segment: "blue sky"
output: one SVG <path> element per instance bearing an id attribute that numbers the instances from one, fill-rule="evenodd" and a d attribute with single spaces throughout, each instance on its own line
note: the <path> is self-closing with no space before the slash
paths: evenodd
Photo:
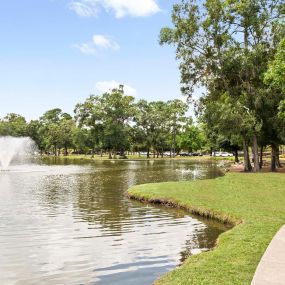
<path id="1" fill-rule="evenodd" d="M 44 111 L 56 107 L 61 107 L 64 111 L 72 113 L 76 103 L 82 102 L 91 94 L 99 94 L 116 82 L 126 84 L 126 90 L 137 98 L 144 98 L 148 100 L 167 100 L 180 97 L 178 64 L 175 60 L 175 47 L 161 47 L 158 43 L 158 37 L 161 27 L 171 25 L 171 7 L 177 1 L 148 0 L 10 0 L 1 2 L 0 19 L 0 35 L 1 39 L 0 52 L 0 117 L 7 113 L 14 112 L 24 115 L 28 120 L 38 118 Z"/>

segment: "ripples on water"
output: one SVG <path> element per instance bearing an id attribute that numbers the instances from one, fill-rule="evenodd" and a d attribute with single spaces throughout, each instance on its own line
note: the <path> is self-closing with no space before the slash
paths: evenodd
<path id="1" fill-rule="evenodd" d="M 0 173 L 0 285 L 51 284 L 125 284 L 151 284 L 156 278 L 178 265 L 188 256 L 213 247 L 217 236 L 226 229 L 216 223 L 202 221 L 192 217 L 181 211 L 161 208 L 130 201 L 123 194 L 131 185 L 152 182 L 197 179 L 222 175 L 214 165 L 210 164 L 195 165 L 188 162 L 150 161 L 120 161 L 113 163 L 109 161 L 100 161 L 90 165 L 50 165 L 13 167 L 11 172 Z"/>

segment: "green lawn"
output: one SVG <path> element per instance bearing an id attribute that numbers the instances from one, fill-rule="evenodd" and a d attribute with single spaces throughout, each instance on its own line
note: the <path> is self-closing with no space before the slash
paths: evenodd
<path id="1" fill-rule="evenodd" d="M 235 224 L 234 228 L 224 233 L 219 237 L 216 248 L 211 251 L 190 257 L 182 266 L 162 277 L 156 284 L 175 285 L 183 284 L 200 285 L 204 284 L 231 285 L 236 284 L 243 285 L 250 284 L 259 261 L 274 235 L 285 222 L 285 175 L 276 173 L 245 174 L 241 173 L 230 173 L 225 176 L 216 179 L 186 182 L 173 182 L 133 186 L 128 192 L 131 198 L 154 202 L 161 201 L 165 202 L 170 201 L 194 213 L 215 218 L 221 221 Z"/>
<path id="2" fill-rule="evenodd" d="M 224 157 L 226 158 L 220 157 L 215 157 L 215 158 L 208 155 L 207 155 L 200 157 L 182 157 L 178 156 L 174 158 L 172 158 L 165 156 L 164 158 L 158 157 L 160 158 L 153 158 L 153 156 L 150 156 L 150 158 L 147 158 L 147 157 L 143 155 L 140 156 L 137 154 L 134 155 L 131 154 L 127 155 L 128 160 L 179 160 L 190 160 L 196 161 L 219 160 L 233 162 L 235 158 L 231 157 Z M 100 155 L 93 155 L 95 156 L 87 155 L 77 155 L 71 154 L 67 156 L 65 156 L 61 155 L 60 158 L 64 158 L 70 160 L 75 160 L 73 161 L 80 160 L 85 160 L 89 161 L 100 160 L 109 160 L 109 156 L 105 154 L 101 157 Z M 117 156 L 117 160 L 119 160 L 119 156 Z M 44 158 L 48 156 L 42 156 L 44 157 Z M 49 157 L 55 157 L 53 156 L 49 156 Z"/>

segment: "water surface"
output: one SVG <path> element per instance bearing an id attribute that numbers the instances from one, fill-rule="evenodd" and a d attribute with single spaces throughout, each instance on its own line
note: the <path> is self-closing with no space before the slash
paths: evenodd
<path id="1" fill-rule="evenodd" d="M 5 285 L 50 284 L 107 284 L 124 285 L 133 284 L 144 285 L 151 284 L 156 278 L 180 264 L 188 256 L 214 247 L 217 236 L 226 229 L 218 224 L 192 217 L 183 211 L 152 206 L 128 200 L 123 193 L 132 185 L 153 182 L 213 178 L 222 174 L 215 164 L 209 163 L 196 164 L 188 161 L 98 161 L 91 164 L 84 163 L 75 165 L 63 160 L 49 161 L 46 165 L 13 166 L 10 172 L 0 173 L 0 283 Z"/>

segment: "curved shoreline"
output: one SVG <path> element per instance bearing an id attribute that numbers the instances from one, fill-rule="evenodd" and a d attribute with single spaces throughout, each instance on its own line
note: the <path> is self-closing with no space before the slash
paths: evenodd
<path id="1" fill-rule="evenodd" d="M 230 219 L 217 213 L 198 208 L 192 207 L 187 207 L 186 205 L 182 205 L 176 202 L 170 200 L 166 200 L 158 198 L 147 199 L 143 197 L 141 197 L 130 194 L 127 190 L 126 195 L 129 199 L 144 203 L 156 205 L 161 205 L 168 208 L 174 208 L 183 210 L 189 213 L 190 214 L 195 215 L 201 217 L 205 219 L 213 220 L 226 225 L 230 227 L 229 228 L 228 231 L 233 229 L 236 226 L 243 223 L 243 221 L 239 220 Z M 214 250 L 218 247 L 219 243 L 219 236 L 216 241 L 216 245 L 210 250 Z M 163 276 L 158 278 L 158 279 L 154 281 L 153 285 L 156 285 L 157 283 Z M 202 252 L 198 254 L 202 254 L 204 252 Z M 175 268 L 178 269 L 179 267 Z M 148 185 L 147 183 L 146 186 Z"/>
<path id="2" fill-rule="evenodd" d="M 170 207 L 177 207 L 194 214 L 234 226 L 231 230 L 227 231 L 219 236 L 216 247 L 211 251 L 194 256 L 190 256 L 183 265 L 158 279 L 155 284 L 163 285 L 194 284 L 217 284 L 221 285 L 236 284 L 241 285 L 250 284 L 258 264 L 263 254 L 276 232 L 285 221 L 285 215 L 283 211 L 285 200 L 285 191 L 283 186 L 285 182 L 285 176 L 281 174 L 252 174 L 230 173 L 225 176 L 216 179 L 187 182 L 174 182 L 140 185 L 130 188 L 127 193 L 130 199 L 134 199 L 143 202 L 161 204 Z"/>
<path id="3" fill-rule="evenodd" d="M 226 225 L 229 226 L 230 229 L 238 225 L 243 223 L 243 221 L 241 220 L 236 220 L 234 219 L 218 213 L 213 212 L 209 210 L 200 208 L 196 208 L 193 206 L 190 207 L 186 205 L 184 205 L 174 201 L 162 199 L 160 198 L 151 198 L 149 199 L 135 195 L 133 195 L 128 192 L 126 194 L 129 199 L 137 201 L 143 203 L 145 203 L 157 205 L 161 205 L 168 208 L 174 208 L 183 210 L 193 215 L 199 216 L 206 219 L 210 219 Z"/>

